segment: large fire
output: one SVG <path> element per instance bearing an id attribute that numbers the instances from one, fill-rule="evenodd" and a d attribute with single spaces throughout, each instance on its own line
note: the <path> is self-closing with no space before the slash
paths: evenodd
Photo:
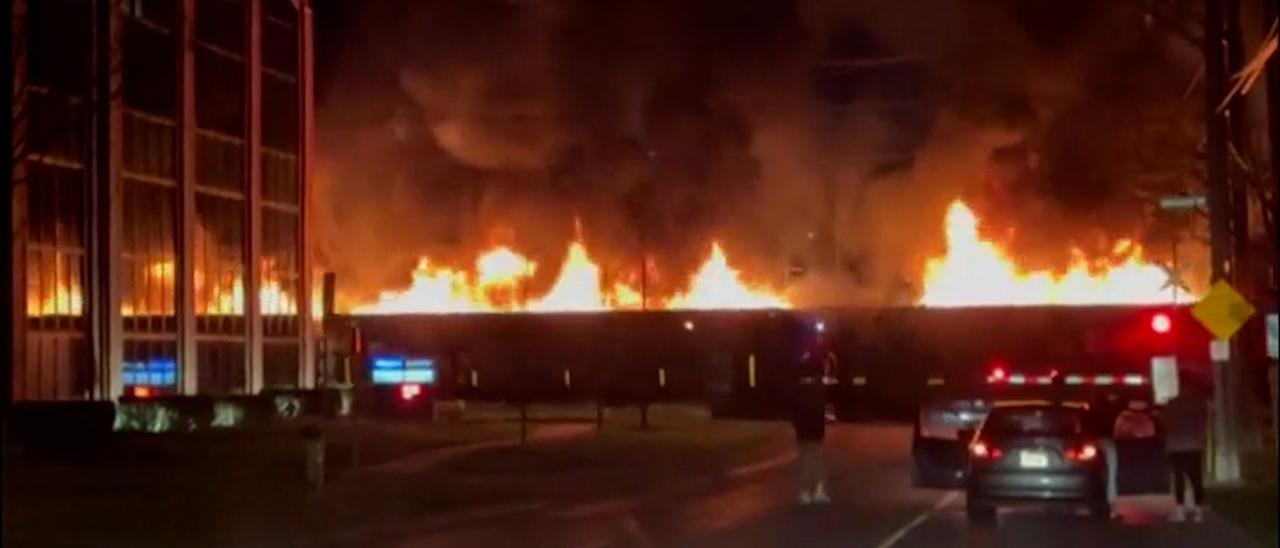
<path id="1" fill-rule="evenodd" d="M 718 243 L 713 243 L 710 256 L 694 276 L 689 290 L 668 299 L 665 304 L 669 309 L 699 309 L 734 308 L 753 309 L 786 308 L 788 304 L 785 298 L 764 289 L 743 284 L 738 271 L 729 266 L 727 258 Z"/>
<path id="2" fill-rule="evenodd" d="M 434 266 L 426 257 L 420 259 L 408 289 L 384 291 L 376 302 L 354 308 L 355 314 L 469 313 L 524 311 L 534 312 L 587 312 L 643 309 L 652 306 L 664 309 L 761 309 L 790 307 L 785 297 L 766 286 L 748 283 L 728 263 L 728 259 L 718 243 L 712 244 L 708 257 L 681 293 L 666 298 L 642 297 L 642 290 L 625 281 L 606 281 L 601 268 L 591 257 L 581 240 L 570 243 L 556 278 L 550 288 L 537 295 L 530 295 L 530 282 L 536 269 L 535 263 L 505 247 L 494 248 L 478 256 L 473 271 Z"/>
<path id="3" fill-rule="evenodd" d="M 586 312 L 651 309 L 682 310 L 785 309 L 792 305 L 783 293 L 766 285 L 747 282 L 732 265 L 719 243 L 712 242 L 706 259 L 680 292 L 664 296 L 648 295 L 628 280 L 607 280 L 600 266 L 592 259 L 581 240 L 570 243 L 552 286 L 533 295 L 531 284 L 539 265 L 508 247 L 494 247 L 478 255 L 471 270 L 436 265 L 425 257 L 420 259 L 407 289 L 384 291 L 375 302 L 353 308 L 356 314 L 535 312 Z M 1141 246 L 1129 240 L 1119 240 L 1109 256 L 1090 259 L 1077 250 L 1074 262 L 1062 273 L 1023 270 L 998 244 L 980 237 L 977 216 L 959 199 L 951 204 L 945 216 L 946 254 L 926 261 L 920 305 L 930 307 L 1122 304 L 1155 304 L 1194 301 L 1193 293 L 1171 283 L 1167 270 L 1144 259 Z M 246 302 L 244 286 L 240 272 L 207 273 L 199 267 L 194 274 L 198 315 L 244 315 Z M 156 293 L 122 302 L 123 316 L 174 315 L 174 263 L 170 260 L 153 261 L 140 270 L 140 285 Z M 78 285 L 40 289 L 34 285 L 28 288 L 27 316 L 78 316 L 84 312 L 84 297 Z M 299 312 L 299 299 L 274 263 L 263 258 L 259 304 L 264 315 L 293 315 Z M 321 317 L 319 292 L 314 292 L 310 305 L 313 318 Z"/>
<path id="4" fill-rule="evenodd" d="M 923 294 L 919 301 L 920 305 L 943 307 L 1011 305 L 1046 305 L 1145 304 L 1173 303 L 1176 299 L 1193 300 L 1189 292 L 1170 283 L 1169 273 L 1162 267 L 1144 260 L 1141 246 L 1129 240 L 1118 241 L 1110 256 L 1091 260 L 1079 252 L 1064 274 L 1023 270 L 996 244 L 979 237 L 977 216 L 962 202 L 957 200 L 950 205 L 945 218 L 946 255 L 929 260 L 925 266 Z"/>

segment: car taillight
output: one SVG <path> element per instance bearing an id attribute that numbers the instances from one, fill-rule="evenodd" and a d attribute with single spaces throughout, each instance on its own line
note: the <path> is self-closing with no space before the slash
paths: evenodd
<path id="1" fill-rule="evenodd" d="M 400 394 L 402 399 L 406 401 L 412 400 L 421 394 L 422 390 L 421 385 L 415 384 L 405 384 L 400 386 Z"/>
<path id="2" fill-rule="evenodd" d="M 1001 450 L 996 447 L 988 445 L 986 442 L 976 441 L 970 445 L 970 452 L 973 457 L 985 459 L 999 459 L 1002 454 Z"/>
<path id="3" fill-rule="evenodd" d="M 1077 448 L 1070 448 L 1065 451 L 1065 455 L 1068 460 L 1080 462 L 1091 461 L 1097 457 L 1098 451 L 1095 445 L 1087 443 Z"/>

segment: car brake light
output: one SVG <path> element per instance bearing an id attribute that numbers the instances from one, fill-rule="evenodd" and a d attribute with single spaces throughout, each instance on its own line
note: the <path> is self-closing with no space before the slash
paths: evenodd
<path id="1" fill-rule="evenodd" d="M 405 384 L 400 387 L 400 394 L 402 399 L 408 401 L 413 399 L 421 394 L 422 385 L 414 384 Z"/>
<path id="2" fill-rule="evenodd" d="M 970 452 L 974 457 L 996 459 L 998 458 L 1003 454 L 999 448 L 988 446 L 985 442 L 977 441 L 970 445 Z"/>
<path id="3" fill-rule="evenodd" d="M 1066 450 L 1065 455 L 1068 460 L 1084 462 L 1085 461 L 1090 461 L 1097 457 L 1098 452 L 1095 445 L 1086 443 L 1079 448 L 1078 450 L 1073 448 Z"/>

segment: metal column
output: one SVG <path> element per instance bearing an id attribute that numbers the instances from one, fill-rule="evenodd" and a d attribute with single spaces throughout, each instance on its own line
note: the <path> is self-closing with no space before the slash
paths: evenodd
<path id="1" fill-rule="evenodd" d="M 250 0 L 246 2 L 247 14 L 247 42 L 245 64 L 248 77 L 246 108 L 247 118 L 246 142 L 248 191 L 247 195 L 248 219 L 247 263 L 245 276 L 247 324 L 247 364 L 248 370 L 246 392 L 255 393 L 262 389 L 264 383 L 263 356 L 264 333 L 260 298 L 262 242 L 262 163 L 261 159 L 262 111 L 261 97 L 262 85 L 262 0 Z"/>
<path id="2" fill-rule="evenodd" d="M 10 326 L 0 345 L 0 369 L 0 401 L 6 418 L 9 404 L 14 400 L 17 383 L 16 372 L 25 369 L 26 324 L 25 307 L 26 238 L 25 221 L 27 199 L 25 185 L 20 186 L 15 183 L 22 177 L 25 159 L 16 154 L 4 155 L 0 169 L 6 172 L 8 178 L 3 186 L 4 202 L 0 215 L 0 226 L 8 227 L 8 265 L 0 265 L 0 275 L 9 276 L 0 281 L 0 310 L 7 310 Z M 13 61 L 3 69 L 0 88 L 12 90 L 11 96 L 13 112 L 24 112 L 26 56 L 14 54 L 27 50 L 20 40 L 25 40 L 26 0 L 11 0 L 9 19 L 0 42 L 1 55 Z M 12 116 L 13 123 L 4 126 L 7 131 L 4 140 L 10 142 L 12 151 L 19 152 L 18 144 L 23 137 L 23 117 Z"/>
<path id="3" fill-rule="evenodd" d="M 196 213 L 196 135 L 195 16 L 195 0 L 181 0 L 179 8 L 178 35 L 177 41 L 179 70 L 178 103 L 179 156 L 179 202 L 178 206 L 180 231 L 177 244 L 178 257 L 178 277 L 176 281 L 179 342 L 178 354 L 181 369 L 179 390 L 182 394 L 193 395 L 199 391 L 198 375 L 197 332 L 195 309 L 195 241 L 198 219 Z"/>
<path id="4" fill-rule="evenodd" d="M 298 76 L 299 103 L 301 112 L 299 119 L 298 179 L 300 223 L 299 251 L 301 259 L 299 263 L 300 286 L 298 299 L 299 323 L 302 348 L 299 387 L 304 388 L 314 388 L 316 381 L 315 329 L 316 324 L 312 316 L 313 258 L 312 254 L 311 197 L 310 187 L 313 173 L 314 93 L 314 68 L 312 11 L 309 0 L 298 0 L 299 71 Z"/>
<path id="5" fill-rule="evenodd" d="M 121 177 L 123 129 L 122 51 L 123 15 L 119 3 L 111 0 L 97 0 L 94 6 L 95 18 L 94 88 L 91 96 L 95 107 L 94 118 L 92 169 L 93 214 L 90 225 L 97 229 L 92 241 L 87 313 L 91 315 L 96 369 L 95 398 L 118 399 L 123 393 L 121 364 L 123 356 L 123 323 L 121 315 L 121 265 L 123 190 Z"/>

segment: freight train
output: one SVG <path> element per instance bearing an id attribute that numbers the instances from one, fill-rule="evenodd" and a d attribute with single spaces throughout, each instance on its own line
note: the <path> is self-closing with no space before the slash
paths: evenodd
<path id="1" fill-rule="evenodd" d="M 1118 306 L 1072 307 L 1031 307 L 830 309 L 795 311 L 674 311 L 536 314 L 467 314 L 334 317 L 348 354 L 332 358 L 327 373 L 373 393 L 378 409 L 391 412 L 425 412 L 434 399 L 492 400 L 510 402 L 599 401 L 606 405 L 630 405 L 664 401 L 701 401 L 723 416 L 774 418 L 785 410 L 791 370 L 806 346 L 818 337 L 826 339 L 830 402 L 838 419 L 911 418 L 923 403 L 942 395 L 977 391 L 995 381 L 1010 384 L 1047 384 L 1051 375 L 1068 375 L 1077 382 L 1149 383 L 1153 357 L 1174 356 L 1180 368 L 1208 374 L 1210 335 L 1181 306 Z"/>

